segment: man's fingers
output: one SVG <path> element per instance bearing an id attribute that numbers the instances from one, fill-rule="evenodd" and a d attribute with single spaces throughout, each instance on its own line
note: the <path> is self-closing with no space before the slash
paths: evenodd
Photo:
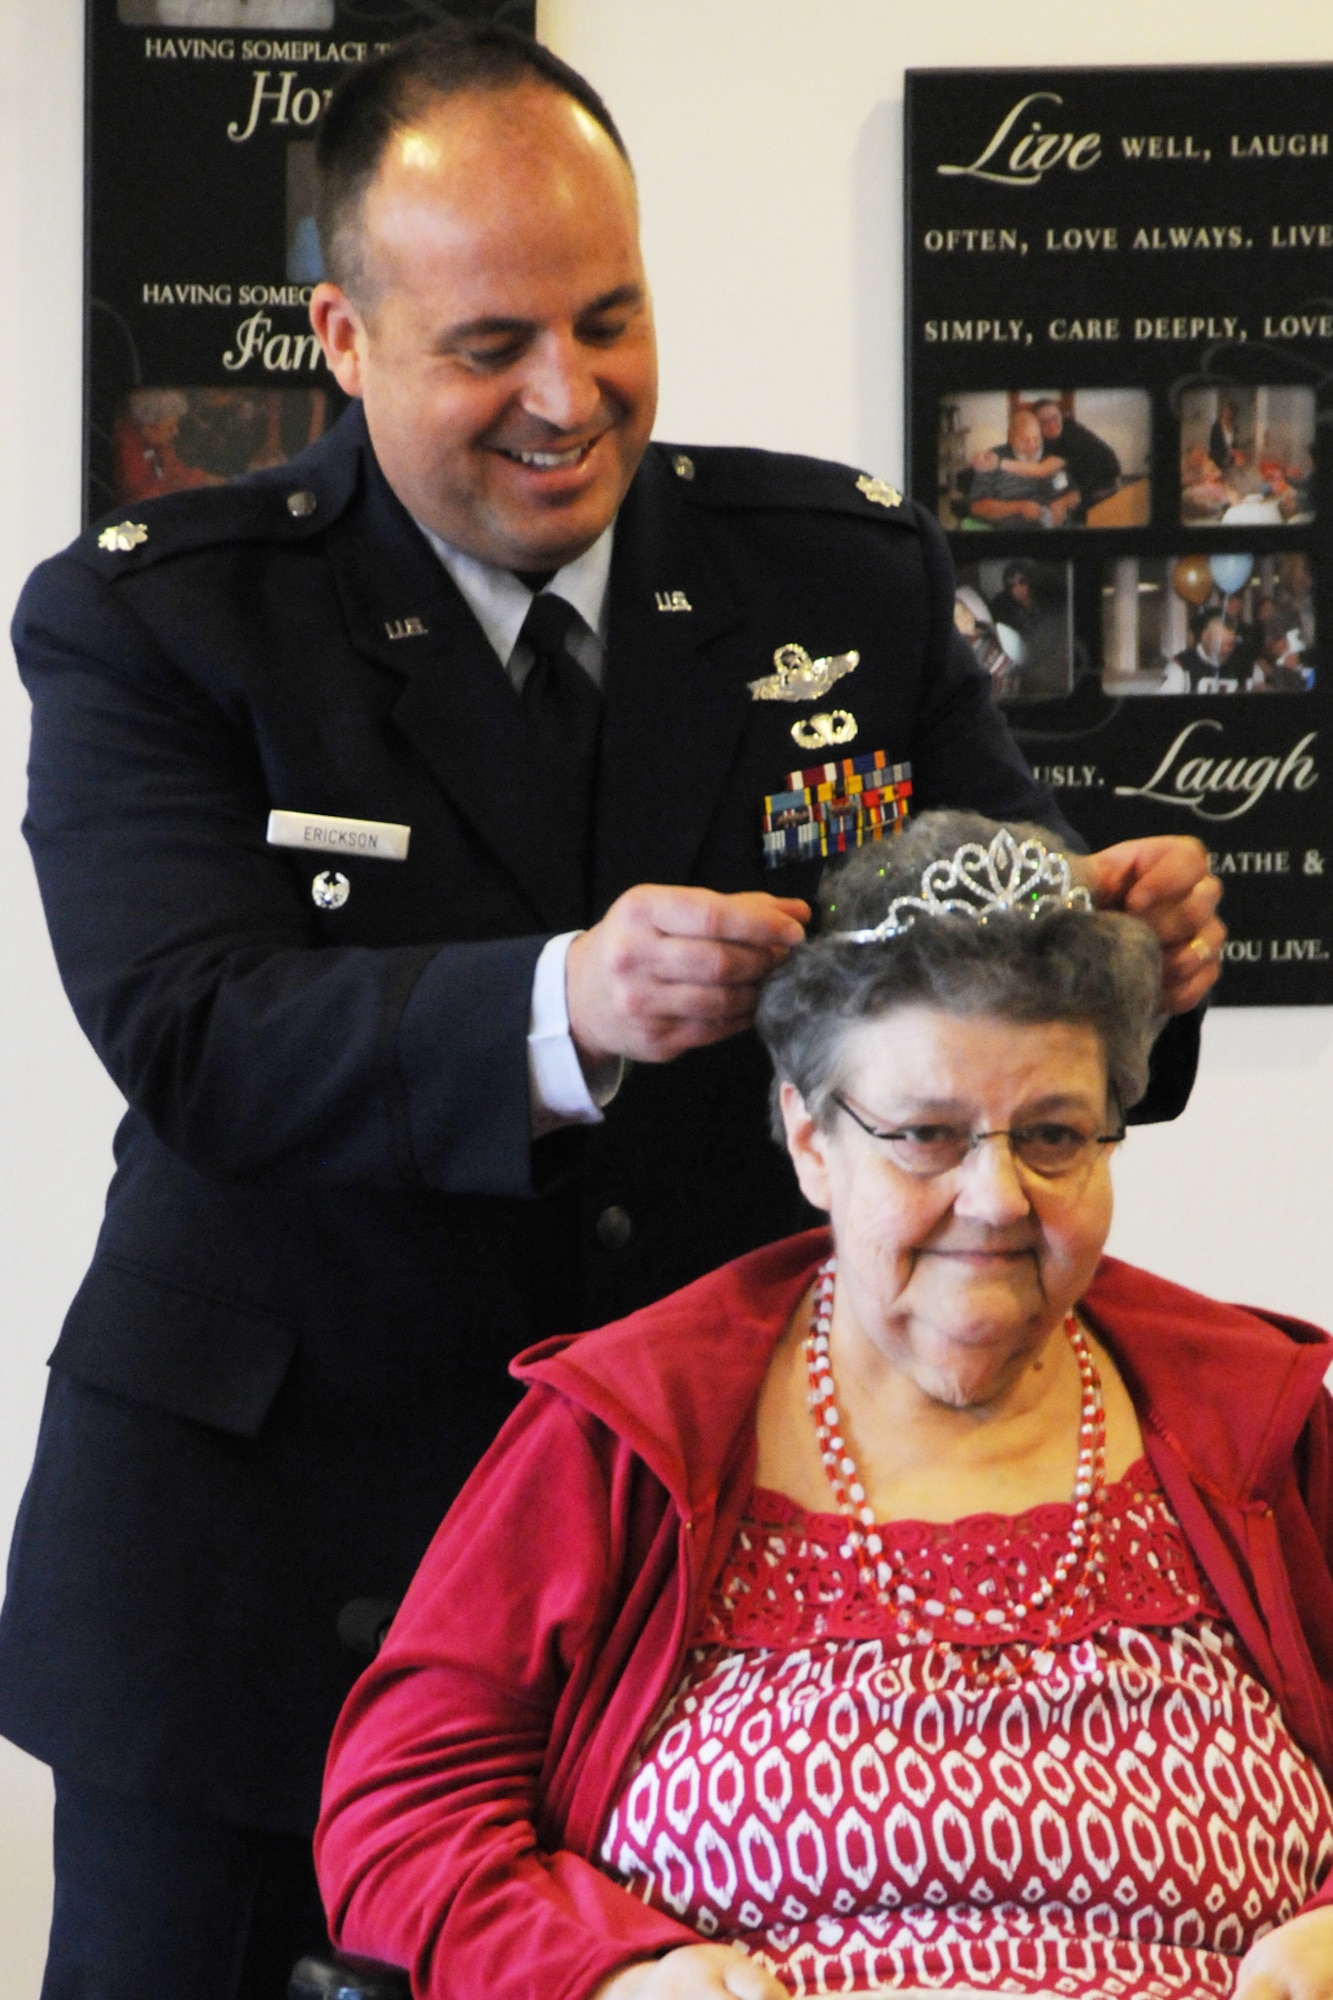
<path id="1" fill-rule="evenodd" d="M 1221 885 L 1215 876 L 1207 875 L 1186 894 L 1172 900 L 1162 900 L 1137 913 L 1152 929 L 1165 948 L 1186 944 L 1195 937 L 1205 932 L 1213 921 L 1222 895 Z"/>
<path id="2" fill-rule="evenodd" d="M 640 885 L 621 898 L 603 921 L 612 921 L 620 911 L 637 926 L 646 926 L 665 936 L 708 938 L 741 944 L 788 948 L 802 941 L 810 914 L 809 905 L 795 899 L 779 899 L 762 892 L 746 892 L 724 895 L 709 890 L 661 885 Z"/>
<path id="3" fill-rule="evenodd" d="M 629 1024 L 697 1022 L 703 1027 L 729 1023 L 745 1027 L 753 1017 L 760 984 L 730 986 L 654 983 L 627 991 L 623 1001 L 626 1018 Z"/>
<path id="4" fill-rule="evenodd" d="M 1207 852 L 1195 838 L 1184 836 L 1157 836 L 1135 844 L 1139 851 L 1124 890 L 1124 907 L 1132 914 L 1144 915 L 1157 903 L 1177 900 L 1208 877 Z"/>
<path id="5" fill-rule="evenodd" d="M 1102 907 L 1121 907 L 1133 914 L 1146 915 L 1157 902 L 1177 900 L 1187 894 L 1208 875 L 1207 853 L 1199 841 L 1190 836 L 1160 835 L 1121 842 L 1084 858 L 1078 870 L 1089 883 L 1096 901 Z"/>
<path id="6" fill-rule="evenodd" d="M 572 942 L 566 961 L 566 995 L 572 1036 L 587 1069 L 616 1056 L 642 1061 L 667 1061 L 687 1049 L 708 1044 L 745 1029 L 752 1020 L 760 982 L 802 937 L 810 912 L 806 903 L 753 891 L 724 896 L 709 890 L 665 885 L 639 885 L 622 895 L 598 924 Z"/>
<path id="7" fill-rule="evenodd" d="M 1195 976 L 1202 970 L 1219 963 L 1228 933 L 1221 921 L 1215 918 L 1206 921 L 1188 939 L 1163 951 L 1164 977 L 1179 980 Z"/>
<path id="8" fill-rule="evenodd" d="M 755 985 L 786 955 L 786 947 L 758 947 L 727 942 L 659 935 L 624 953 L 617 970 L 636 971 L 664 985 L 716 986 Z"/>
<path id="9" fill-rule="evenodd" d="M 690 1049 L 708 1046 L 740 1032 L 752 1024 L 760 987 L 658 987 L 628 996 L 618 1031 L 622 1045 L 620 1052 L 635 1061 L 665 1062 Z"/>
<path id="10" fill-rule="evenodd" d="M 1215 918 L 1206 921 L 1198 931 L 1184 943 L 1166 950 L 1163 957 L 1163 996 L 1167 1011 L 1174 1014 L 1190 1011 L 1204 999 L 1219 977 L 1223 950 L 1227 934 L 1225 927 Z"/>

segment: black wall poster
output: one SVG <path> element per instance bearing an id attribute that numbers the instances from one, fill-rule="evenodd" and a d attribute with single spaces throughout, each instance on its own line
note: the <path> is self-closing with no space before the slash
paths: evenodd
<path id="1" fill-rule="evenodd" d="M 1094 847 L 1144 833 L 1192 833 L 1205 843 L 1225 884 L 1229 936 L 1219 1004 L 1307 1004 L 1333 1001 L 1333 836 L 1326 774 L 1333 626 L 1333 452 L 1333 67 L 1317 66 L 922 71 L 907 76 L 908 404 L 910 489 L 947 529 L 959 573 L 954 618 L 988 672 L 1027 756 Z"/>
<path id="2" fill-rule="evenodd" d="M 291 456 L 327 428 L 344 402 L 324 364 L 305 312 L 320 266 L 312 212 L 313 131 L 326 97 L 347 70 L 407 34 L 451 18 L 489 18 L 533 32 L 536 0 L 312 0 L 88 0 L 85 405 L 85 518 L 165 492 L 220 482 Z"/>

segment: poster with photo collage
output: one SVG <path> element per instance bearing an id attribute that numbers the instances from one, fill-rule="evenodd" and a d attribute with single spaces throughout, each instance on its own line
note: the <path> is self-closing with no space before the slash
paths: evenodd
<path id="1" fill-rule="evenodd" d="M 1327 761 L 1333 627 L 1329 427 L 1333 410 L 1333 66 L 913 71 L 907 78 L 907 392 L 910 491 L 947 530 L 958 574 L 954 621 L 986 671 L 1024 752 L 1091 846 L 1149 833 L 1189 833 L 1203 841 L 1226 888 L 1223 913 L 1230 930 L 1217 1004 L 1313 1004 L 1333 1001 L 1333 842 Z"/>
<path id="2" fill-rule="evenodd" d="M 321 272 L 313 215 L 314 130 L 326 97 L 349 68 L 410 33 L 447 19 L 496 19 L 533 33 L 536 1 L 532 0 L 332 0 L 88 0 L 85 399 L 85 518 L 89 520 L 161 493 L 225 482 L 255 468 L 282 462 L 323 433 L 344 405 L 308 325 L 307 303 Z"/>

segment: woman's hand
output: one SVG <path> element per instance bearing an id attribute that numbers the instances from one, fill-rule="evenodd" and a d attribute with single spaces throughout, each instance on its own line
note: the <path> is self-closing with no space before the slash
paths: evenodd
<path id="1" fill-rule="evenodd" d="M 1333 1907 L 1321 1907 L 1297 1916 L 1261 1938 L 1240 1963 L 1232 2000 L 1333 2000 Z"/>
<path id="2" fill-rule="evenodd" d="M 678 1948 L 655 1960 L 636 1963 L 612 1975 L 595 1990 L 592 2000 L 728 2000 L 791 2000 L 786 1988 L 767 1970 L 732 1945 L 702 1944 Z"/>

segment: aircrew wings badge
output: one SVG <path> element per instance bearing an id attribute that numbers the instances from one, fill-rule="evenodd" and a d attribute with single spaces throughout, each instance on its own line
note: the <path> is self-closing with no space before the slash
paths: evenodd
<path id="1" fill-rule="evenodd" d="M 908 814 L 912 788 L 910 763 L 889 764 L 881 750 L 854 758 L 849 758 L 788 773 L 783 791 L 765 797 L 762 824 L 763 863 L 767 869 L 845 852 L 897 830 Z"/>
<path id="2" fill-rule="evenodd" d="M 859 652 L 855 650 L 840 654 L 812 659 L 804 647 L 794 643 L 778 646 L 773 656 L 776 672 L 747 683 L 753 700 L 799 702 L 822 698 L 839 679 L 855 670 L 860 662 Z"/>

